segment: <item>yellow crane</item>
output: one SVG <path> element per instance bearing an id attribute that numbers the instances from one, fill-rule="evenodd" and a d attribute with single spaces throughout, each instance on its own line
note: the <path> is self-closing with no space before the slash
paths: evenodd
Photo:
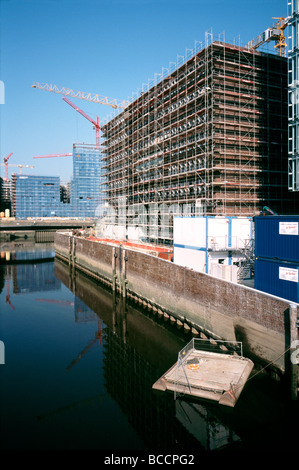
<path id="1" fill-rule="evenodd" d="M 57 87 L 56 85 L 45 83 L 34 82 L 32 86 L 34 88 L 65 95 L 71 97 L 93 102 L 101 104 L 110 106 L 115 109 L 118 108 L 125 108 L 129 105 L 129 101 L 123 101 L 119 102 L 115 99 L 110 98 L 97 94 L 87 93 L 89 92 L 76 91 L 72 89 L 63 87 L 61 88 Z"/>
<path id="2" fill-rule="evenodd" d="M 275 42 L 274 48 L 277 55 L 286 57 L 286 51 L 287 45 L 286 38 L 284 34 L 284 31 L 292 17 L 272 17 L 277 20 L 273 25 L 273 26 L 267 29 L 262 33 L 260 34 L 254 39 L 249 42 L 247 46 L 249 50 L 254 51 L 263 44 L 274 40 Z"/>

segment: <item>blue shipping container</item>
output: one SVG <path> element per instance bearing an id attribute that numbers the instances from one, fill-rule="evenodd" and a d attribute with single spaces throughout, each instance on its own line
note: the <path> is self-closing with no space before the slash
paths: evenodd
<path id="1" fill-rule="evenodd" d="M 293 302 L 299 303 L 299 263 L 290 263 L 277 260 L 261 259 L 257 259 L 255 262 L 255 289 L 286 299 Z"/>
<path id="2" fill-rule="evenodd" d="M 259 216 L 254 218 L 255 232 L 255 256 L 257 257 L 284 260 L 299 263 L 299 215 L 297 216 Z"/>

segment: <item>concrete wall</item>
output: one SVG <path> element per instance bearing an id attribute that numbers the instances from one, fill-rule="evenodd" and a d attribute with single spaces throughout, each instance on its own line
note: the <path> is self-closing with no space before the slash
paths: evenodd
<path id="1" fill-rule="evenodd" d="M 76 266 L 104 279 L 110 279 L 112 284 L 115 275 L 116 286 L 121 292 L 132 293 L 197 328 L 202 332 L 216 338 L 233 341 L 242 341 L 244 355 L 265 363 L 273 362 L 273 367 L 281 371 L 285 370 L 285 352 L 289 346 L 290 331 L 289 326 L 289 301 L 269 295 L 251 288 L 224 280 L 180 266 L 168 261 L 140 252 L 119 248 L 85 239 L 57 233 L 55 237 L 55 253 Z M 299 304 L 294 304 L 298 315 Z"/>

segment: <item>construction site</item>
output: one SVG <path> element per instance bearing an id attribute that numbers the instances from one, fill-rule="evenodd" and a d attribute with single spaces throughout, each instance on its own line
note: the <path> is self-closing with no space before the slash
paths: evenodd
<path id="1" fill-rule="evenodd" d="M 185 57 L 181 56 L 144 85 L 131 101 L 118 103 L 115 99 L 109 102 L 107 98 L 53 85 L 34 83 L 32 87 L 80 99 L 107 105 L 114 109 L 114 113 L 103 124 L 91 118 L 67 98 L 62 100 L 91 122 L 96 132 L 96 144 L 83 144 L 90 149 L 76 151 L 82 144 L 73 144 L 73 154 L 65 154 L 73 157 L 73 179 L 70 184 L 70 204 L 63 203 L 56 187 L 55 197 L 58 206 L 40 213 L 40 191 L 30 192 L 28 187 L 30 177 L 26 176 L 28 185 L 18 192 L 17 187 L 25 177 L 14 176 L 11 190 L 12 214 L 17 217 L 51 216 L 98 217 L 96 235 L 103 238 L 138 241 L 167 245 L 173 244 L 173 217 L 253 217 L 260 214 L 266 206 L 272 214 L 298 214 L 298 199 L 295 188 L 290 183 L 297 170 L 290 170 L 295 161 L 288 145 L 288 134 L 290 127 L 288 116 L 288 63 L 284 30 L 293 21 L 291 17 L 281 18 L 247 45 L 226 42 L 224 34 L 215 37 L 212 32 L 206 32 L 204 42 L 195 42 L 194 49 L 187 49 Z M 275 42 L 274 53 L 261 51 L 270 41 Z M 28 212 L 26 198 L 35 198 L 31 204 L 32 210 Z M 96 155 L 95 159 L 90 157 L 82 158 L 85 153 Z M 9 154 L 4 161 L 7 170 Z M 53 157 L 57 154 L 32 158 Z"/>
<path id="2" fill-rule="evenodd" d="M 102 128 L 104 140 L 103 160 L 106 179 L 104 183 L 105 198 L 107 209 L 105 223 L 100 226 L 100 234 L 168 244 L 172 242 L 173 216 L 256 216 L 267 206 L 279 214 L 298 213 L 298 198 L 288 191 L 288 172 L 287 165 L 288 143 L 288 99 L 287 60 L 284 56 L 261 52 L 213 38 L 212 33 L 206 33 L 205 45 L 198 43 L 189 58 L 164 70 L 164 74 L 153 86 L 149 86 L 124 110 L 105 124 Z"/>

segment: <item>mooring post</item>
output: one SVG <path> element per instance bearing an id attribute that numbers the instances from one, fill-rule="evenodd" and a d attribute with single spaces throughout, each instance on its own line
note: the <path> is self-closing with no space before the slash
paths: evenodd
<path id="1" fill-rule="evenodd" d="M 289 308 L 290 316 L 290 377 L 291 397 L 294 401 L 298 399 L 298 379 L 299 357 L 299 348 L 298 329 L 297 324 L 298 318 L 297 305 L 291 303 Z"/>
<path id="2" fill-rule="evenodd" d="M 116 290 L 116 282 L 117 278 L 116 269 L 116 260 L 117 258 L 116 249 L 117 248 L 113 247 L 112 256 L 112 288 L 114 293 Z"/>
<path id="3" fill-rule="evenodd" d="M 124 248 L 122 251 L 122 264 L 121 262 L 122 270 L 122 294 L 123 298 L 126 298 L 126 286 L 127 282 L 126 275 L 126 262 L 127 260 L 126 251 Z"/>
<path id="4" fill-rule="evenodd" d="M 72 256 L 72 250 L 73 242 L 73 238 L 71 235 L 69 238 L 69 264 L 71 264 Z"/>

